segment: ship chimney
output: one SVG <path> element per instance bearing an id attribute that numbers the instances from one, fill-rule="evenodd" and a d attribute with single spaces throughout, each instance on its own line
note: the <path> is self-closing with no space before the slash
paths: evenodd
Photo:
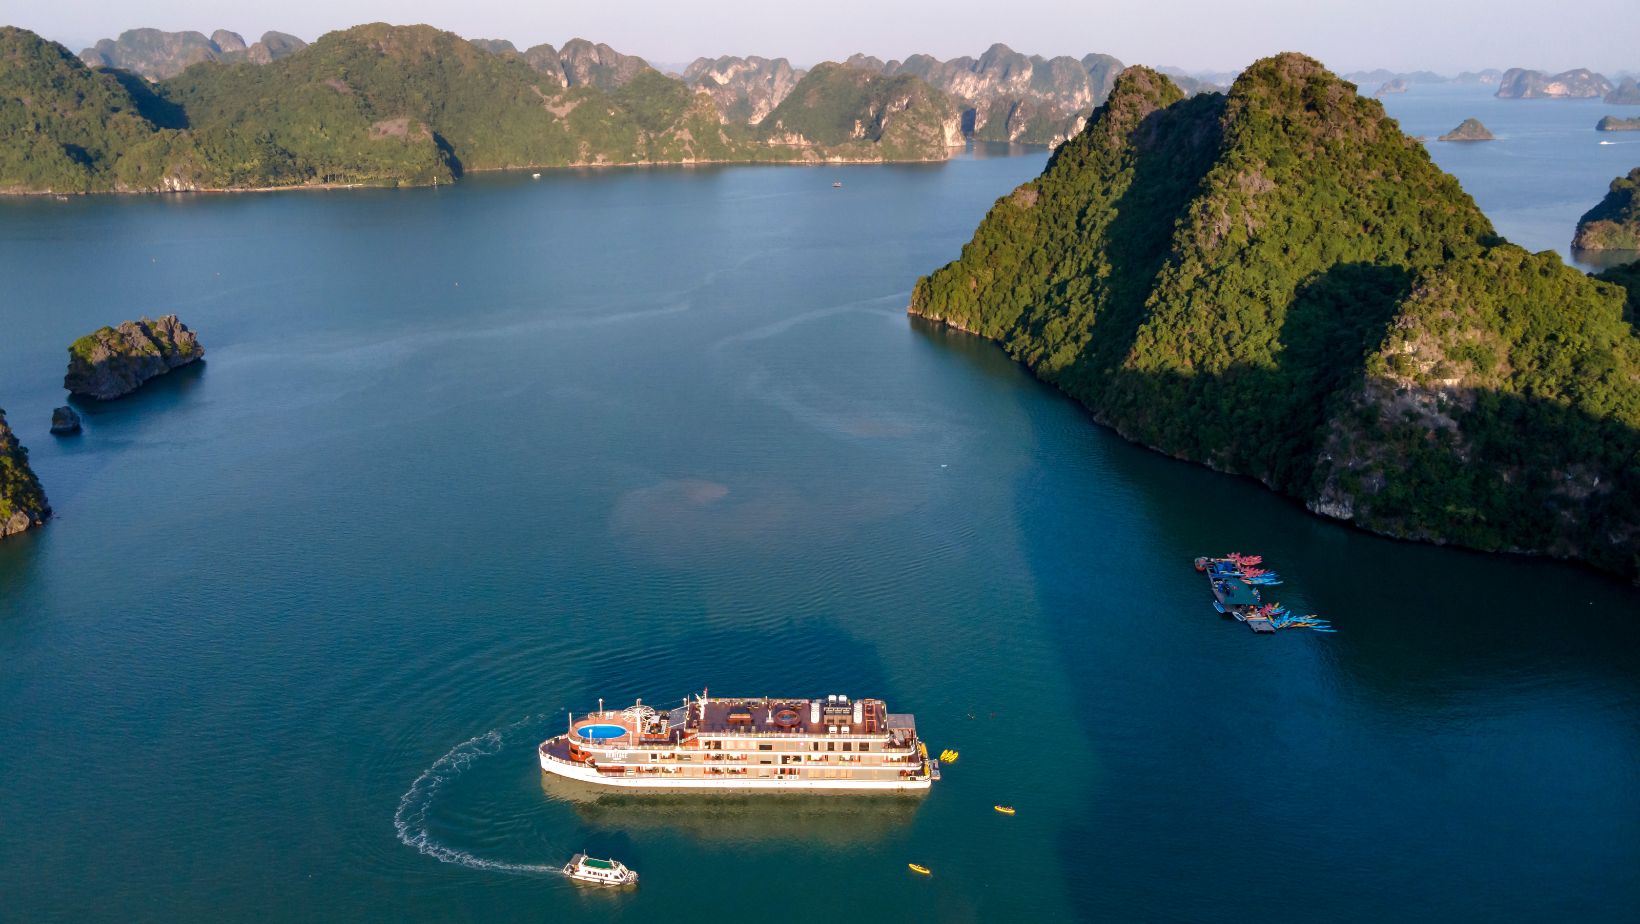
<path id="1" fill-rule="evenodd" d="M 852 720 L 855 725 L 860 725 L 863 721 L 863 701 L 854 701 L 853 708 Z"/>
<path id="2" fill-rule="evenodd" d="M 812 725 L 818 725 L 821 719 L 821 704 L 820 700 L 816 699 L 810 701 L 809 722 Z"/>

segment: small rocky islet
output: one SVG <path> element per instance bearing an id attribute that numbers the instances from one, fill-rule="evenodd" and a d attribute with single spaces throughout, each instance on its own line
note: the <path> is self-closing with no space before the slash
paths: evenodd
<path id="1" fill-rule="evenodd" d="M 1437 140 L 1443 142 L 1483 142 L 1496 140 L 1494 135 L 1476 118 L 1467 118 L 1451 131 L 1440 136 Z"/>
<path id="2" fill-rule="evenodd" d="M 77 412 L 70 406 L 64 405 L 53 410 L 50 432 L 54 435 L 72 435 L 80 432 L 82 428 L 81 420 Z"/>
<path id="3" fill-rule="evenodd" d="M 203 358 L 204 351 L 195 334 L 173 314 L 154 319 L 144 318 L 100 329 L 75 341 L 69 348 L 70 358 L 63 386 L 76 396 L 108 401 L 129 394 L 148 380 Z M 39 480 L 28 463 L 28 450 L 19 443 L 0 409 L 0 539 L 45 523 L 52 513 Z M 81 419 L 73 407 L 64 405 L 53 410 L 50 432 L 55 435 L 70 435 L 81 431 Z"/>
<path id="4" fill-rule="evenodd" d="M 1607 115 L 1596 124 L 1596 130 L 1604 132 L 1640 131 L 1640 117 L 1628 118 Z"/>
<path id="5" fill-rule="evenodd" d="M 75 396 L 100 400 L 112 400 L 131 393 L 146 381 L 203 358 L 204 350 L 193 332 L 173 314 L 150 320 L 125 321 L 117 327 L 104 327 L 75 341 L 69 348 L 70 358 L 63 386 Z"/>

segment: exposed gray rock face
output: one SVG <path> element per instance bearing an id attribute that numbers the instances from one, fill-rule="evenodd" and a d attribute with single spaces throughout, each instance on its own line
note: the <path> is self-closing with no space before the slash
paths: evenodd
<path id="1" fill-rule="evenodd" d="M 786 58 L 768 59 L 756 56 L 742 57 L 725 56 L 716 59 L 698 58 L 686 68 L 683 77 L 689 86 L 712 96 L 724 123 L 757 125 L 790 94 L 806 71 L 793 69 Z"/>
<path id="2" fill-rule="evenodd" d="M 264 33 L 259 41 L 245 50 L 243 60 L 255 64 L 266 64 L 295 53 L 306 47 L 306 42 L 296 36 L 276 31 L 270 31 Z"/>
<path id="3" fill-rule="evenodd" d="M 56 435 L 67 435 L 80 432 L 82 427 L 81 420 L 76 411 L 72 407 L 64 405 L 53 410 L 50 432 Z"/>
<path id="4" fill-rule="evenodd" d="M 74 342 L 69 348 L 70 358 L 64 385 L 72 394 L 109 401 L 129 393 L 150 379 L 202 358 L 205 353 L 195 334 L 174 315 L 167 315 L 155 320 L 126 321 L 116 328 L 105 327 Z"/>
<path id="5" fill-rule="evenodd" d="M 556 81 L 560 87 L 569 85 L 558 51 L 551 44 L 541 44 L 526 49 L 522 54 L 523 60 L 534 69 Z"/>
<path id="6" fill-rule="evenodd" d="M 170 32 L 146 28 L 125 31 L 116 39 L 103 39 L 80 53 L 79 57 L 88 65 L 128 70 L 154 81 L 163 80 L 180 74 L 188 67 L 204 61 L 265 64 L 286 56 L 306 46 L 304 41 L 290 34 L 269 31 L 256 44 L 247 46 L 240 35 L 228 30 L 218 30 L 208 37 L 197 31 Z"/>
<path id="7" fill-rule="evenodd" d="M 965 133 L 977 140 L 1055 144 L 1079 132 L 1094 107 L 1105 101 L 1123 64 L 1109 55 L 1089 54 L 1079 60 L 1066 56 L 1045 59 L 1037 55 L 1025 56 L 1000 43 L 992 46 L 978 59 L 964 56 L 943 62 L 924 53 L 885 63 L 870 56 L 854 55 L 845 62 L 848 66 L 889 75 L 912 74 L 954 98 L 962 112 Z"/>
<path id="8" fill-rule="evenodd" d="M 210 37 L 211 42 L 222 52 L 226 53 L 241 52 L 247 50 L 247 45 L 242 36 L 229 30 L 219 29 L 212 33 Z"/>
<path id="9" fill-rule="evenodd" d="M 606 44 L 595 44 L 584 39 L 576 38 L 566 43 L 557 53 L 567 86 L 589 85 L 608 90 L 622 86 L 644 71 L 652 70 L 646 61 L 640 57 L 621 54 Z"/>
<path id="10" fill-rule="evenodd" d="M 1505 72 L 1495 95 L 1499 98 L 1512 99 L 1566 99 L 1603 97 L 1614 89 L 1610 81 L 1600 74 L 1584 69 L 1576 69 L 1549 76 L 1542 72 L 1518 68 L 1512 68 Z"/>

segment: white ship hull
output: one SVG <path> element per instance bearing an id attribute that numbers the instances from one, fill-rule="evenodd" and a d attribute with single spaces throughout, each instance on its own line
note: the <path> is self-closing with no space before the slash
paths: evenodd
<path id="1" fill-rule="evenodd" d="M 565 778 L 610 788 L 664 790 L 702 789 L 706 790 L 851 791 L 899 792 L 924 791 L 931 787 L 932 780 L 870 780 L 779 778 L 748 778 L 714 779 L 688 778 L 675 775 L 622 775 L 604 774 L 587 765 L 562 762 L 540 753 L 540 763 L 543 771 Z"/>

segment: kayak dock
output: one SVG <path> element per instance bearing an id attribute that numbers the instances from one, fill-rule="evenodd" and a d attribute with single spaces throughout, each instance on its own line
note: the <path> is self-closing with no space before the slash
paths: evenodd
<path id="1" fill-rule="evenodd" d="M 1195 570 L 1207 576 L 1214 597 L 1213 606 L 1216 611 L 1243 623 L 1256 634 L 1272 634 L 1282 628 L 1307 628 L 1323 632 L 1333 632 L 1327 621 L 1313 615 L 1301 616 L 1292 615 L 1278 603 L 1264 603 L 1260 588 L 1275 586 L 1283 583 L 1275 572 L 1257 567 L 1263 560 L 1259 557 L 1231 553 L 1223 558 L 1198 557 L 1194 562 Z"/>

